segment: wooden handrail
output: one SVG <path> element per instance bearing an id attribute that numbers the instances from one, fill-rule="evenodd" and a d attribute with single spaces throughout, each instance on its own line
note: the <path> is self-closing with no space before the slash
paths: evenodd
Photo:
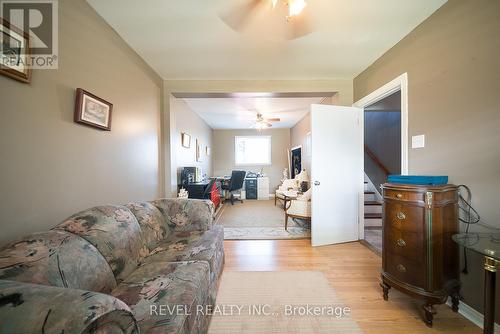
<path id="1" fill-rule="evenodd" d="M 367 145 L 364 145 L 364 148 L 365 152 L 380 169 L 384 172 L 385 176 L 388 176 L 390 173 L 388 169 L 385 166 L 377 157 L 368 147 Z"/>

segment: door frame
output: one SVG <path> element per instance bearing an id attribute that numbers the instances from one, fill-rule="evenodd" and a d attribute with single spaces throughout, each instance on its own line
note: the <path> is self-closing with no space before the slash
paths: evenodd
<path id="1" fill-rule="evenodd" d="M 353 106 L 361 108 L 365 108 L 381 100 L 398 91 L 401 91 L 401 174 L 406 175 L 408 174 L 408 153 L 409 149 L 408 144 L 408 75 L 406 72 L 364 97 L 354 103 Z M 359 202 L 359 238 L 364 240 L 364 200 Z M 362 141 L 361 139 L 362 146 L 364 143 L 364 116 L 360 120 Z"/>

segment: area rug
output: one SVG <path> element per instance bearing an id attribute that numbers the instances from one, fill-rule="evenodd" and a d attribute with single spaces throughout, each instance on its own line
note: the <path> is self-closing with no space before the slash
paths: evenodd
<path id="1" fill-rule="evenodd" d="M 244 203 L 237 202 L 233 205 L 228 203 L 224 205 L 217 219 L 216 223 L 224 226 L 225 239 L 230 240 L 255 240 L 278 239 L 301 239 L 310 238 L 310 222 L 303 220 L 290 218 L 287 231 L 284 228 L 284 211 L 279 202 L 275 207 L 274 200 L 265 201 L 251 200 L 245 200 Z"/>
<path id="2" fill-rule="evenodd" d="M 213 314 L 209 330 L 209 334 L 230 333 L 336 333 L 362 333 L 356 322 L 350 317 L 352 310 L 337 297 L 323 273 L 312 271 L 291 271 L 287 272 L 223 272 L 217 297 L 217 303 L 213 310 Z"/>
<path id="3" fill-rule="evenodd" d="M 224 239 L 229 240 L 247 240 L 290 239 L 306 239 L 310 238 L 311 234 L 309 229 L 305 227 L 290 227 L 285 231 L 284 227 L 279 228 L 269 227 L 244 227 L 240 228 L 224 228 Z"/>

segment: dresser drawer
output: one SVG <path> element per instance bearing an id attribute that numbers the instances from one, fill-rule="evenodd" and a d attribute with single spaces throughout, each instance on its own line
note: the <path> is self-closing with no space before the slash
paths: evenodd
<path id="1" fill-rule="evenodd" d="M 395 229 L 384 229 L 384 248 L 388 253 L 396 254 L 408 259 L 421 263 L 423 263 L 425 258 L 425 247 L 424 234 L 422 233 L 411 232 Z"/>
<path id="2" fill-rule="evenodd" d="M 420 192 L 404 191 L 392 190 L 388 189 L 384 189 L 383 194 L 384 198 L 391 199 L 407 201 L 424 201 L 425 198 L 424 193 Z"/>
<path id="3" fill-rule="evenodd" d="M 417 232 L 422 233 L 425 229 L 425 207 L 413 206 L 396 202 L 384 202 L 384 224 L 386 224 L 386 228 L 392 229 L 396 229 L 411 232 Z"/>
<path id="4" fill-rule="evenodd" d="M 426 277 L 425 266 L 423 262 L 414 261 L 397 254 L 392 253 L 386 250 L 386 255 L 385 266 L 384 271 L 388 273 L 392 276 L 401 281 L 408 284 L 422 288 L 425 288 Z"/>

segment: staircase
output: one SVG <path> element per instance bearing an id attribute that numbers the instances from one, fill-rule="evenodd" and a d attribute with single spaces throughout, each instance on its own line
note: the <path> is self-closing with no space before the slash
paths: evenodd
<path id="1" fill-rule="evenodd" d="M 365 228 L 382 228 L 382 204 L 378 197 L 372 184 L 365 180 L 364 185 L 364 224 Z"/>

